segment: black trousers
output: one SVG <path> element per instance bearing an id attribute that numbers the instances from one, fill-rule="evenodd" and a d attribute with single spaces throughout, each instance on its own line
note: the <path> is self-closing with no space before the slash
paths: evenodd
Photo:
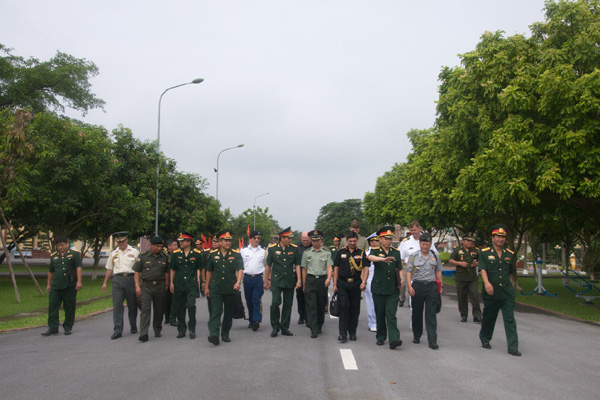
<path id="1" fill-rule="evenodd" d="M 339 318 L 339 333 L 341 336 L 356 335 L 358 320 L 360 312 L 361 292 L 360 288 L 361 282 L 360 280 L 355 280 L 352 282 L 347 282 L 341 279 L 338 279 L 337 284 L 338 295 L 340 300 L 341 312 Z"/>
<path id="2" fill-rule="evenodd" d="M 305 322 L 307 318 L 306 315 L 306 311 L 305 294 L 302 287 L 296 289 L 296 294 L 298 310 L 299 319 L 305 320 Z"/>
<path id="3" fill-rule="evenodd" d="M 412 328 L 414 338 L 418 339 L 422 336 L 423 330 L 423 312 L 425 308 L 425 324 L 429 343 L 437 343 L 437 320 L 436 315 L 437 293 L 437 286 L 435 281 L 427 282 L 413 281 L 412 286 L 416 294 L 411 297 L 412 311 Z"/>

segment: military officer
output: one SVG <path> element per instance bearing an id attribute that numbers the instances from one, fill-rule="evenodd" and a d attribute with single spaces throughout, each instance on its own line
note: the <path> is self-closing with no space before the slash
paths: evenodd
<path id="1" fill-rule="evenodd" d="M 302 280 L 305 294 L 307 321 L 307 324 L 311 331 L 311 338 L 317 338 L 318 334 L 322 333 L 322 327 L 324 323 L 325 306 L 328 298 L 328 288 L 331 282 L 333 261 L 329 250 L 322 248 L 323 238 L 323 232 L 319 230 L 314 230 L 309 232 L 309 236 L 312 242 L 312 247 L 304 251 L 301 262 Z"/>
<path id="2" fill-rule="evenodd" d="M 180 249 L 176 250 L 173 254 L 170 261 L 170 291 L 175 295 L 175 299 L 177 306 L 178 333 L 176 338 L 183 338 L 186 334 L 186 329 L 188 329 L 190 339 L 195 339 L 196 335 L 195 331 L 196 323 L 196 299 L 198 295 L 201 278 L 201 271 L 204 267 L 202 253 L 196 249 L 191 249 L 192 235 L 185 231 L 182 231 L 178 239 L 180 245 Z M 185 319 L 187 309 L 189 321 L 187 325 Z"/>
<path id="3" fill-rule="evenodd" d="M 232 250 L 232 236 L 230 230 L 226 229 L 217 234 L 219 246 L 219 248 L 211 251 L 208 262 L 206 266 L 206 277 L 208 285 L 205 291 L 205 295 L 212 300 L 212 309 L 208 323 L 209 333 L 208 341 L 215 345 L 219 345 L 219 330 L 221 330 L 221 339 L 225 342 L 231 342 L 229 335 L 232 324 L 233 315 L 234 297 L 235 291 L 239 291 L 242 283 L 244 265 L 242 258 L 237 250 Z M 221 315 L 223 315 L 223 320 L 221 325 Z"/>
<path id="4" fill-rule="evenodd" d="M 330 248 L 330 250 L 332 254 L 332 260 L 336 261 L 335 260 L 338 252 L 341 248 L 340 246 L 341 240 L 339 237 L 335 236 L 333 239 L 333 244 Z"/>
<path id="5" fill-rule="evenodd" d="M 279 243 L 269 245 L 267 252 L 264 289 L 272 291 L 272 300 L 270 310 L 270 319 L 272 328 L 271 337 L 276 337 L 279 331 L 285 336 L 293 336 L 293 333 L 289 330 L 294 291 L 295 288 L 300 288 L 302 284 L 297 246 L 291 243 L 293 236 L 290 226 L 278 233 Z M 282 305 L 281 314 L 280 311 L 280 305 Z"/>
<path id="6" fill-rule="evenodd" d="M 56 245 L 57 251 L 51 254 L 46 291 L 49 295 L 48 322 L 48 330 L 40 335 L 44 336 L 48 336 L 59 333 L 59 310 L 62 302 L 65 313 L 65 319 L 63 323 L 64 335 L 70 335 L 74 324 L 77 292 L 82 288 L 82 264 L 79 252 L 69 249 L 67 237 L 63 236 L 59 236 L 56 240 Z"/>
<path id="7" fill-rule="evenodd" d="M 353 220 L 350 225 L 349 230 L 355 232 L 358 236 L 358 238 L 357 247 L 365 251 L 369 250 L 368 249 L 368 243 L 365 236 L 360 235 L 360 226 L 358 221 L 357 220 Z M 343 248 L 347 246 L 347 238 L 343 237 L 341 241 L 340 247 Z"/>
<path id="8" fill-rule="evenodd" d="M 437 343 L 437 326 L 436 313 L 438 294 L 438 287 L 435 280 L 442 281 L 442 264 L 438 256 L 431 249 L 431 244 L 432 236 L 427 232 L 422 232 L 419 239 L 420 251 L 410 255 L 406 266 L 406 283 L 411 300 L 412 310 L 412 319 L 413 343 L 420 343 L 420 339 L 423 329 L 423 312 L 425 308 L 425 322 L 429 345 L 431 349 L 437 350 L 439 347 Z"/>
<path id="9" fill-rule="evenodd" d="M 112 284 L 113 315 L 114 331 L 111 337 L 112 340 L 121 338 L 123 330 L 123 314 L 124 312 L 123 301 L 127 300 L 127 305 L 130 328 L 130 333 L 137 334 L 137 315 L 138 311 L 135 291 L 135 287 L 133 265 L 140 252 L 128 244 L 129 232 L 125 231 L 117 232 L 112 235 L 117 243 L 117 247 L 110 255 L 105 266 L 106 270 L 102 291 L 106 293 L 108 279 L 113 275 Z"/>
<path id="10" fill-rule="evenodd" d="M 368 262 L 369 268 L 368 266 L 369 273 L 366 286 L 365 293 L 365 298 L 367 313 L 368 327 L 369 331 L 373 332 L 377 332 L 376 323 L 376 317 L 371 287 L 374 274 L 374 266 L 372 262 Z M 369 236 L 368 235 L 367 240 L 370 248 L 365 252 L 367 258 L 370 253 L 372 248 L 376 248 L 380 246 L 380 241 L 378 237 L 376 231 Z"/>
<path id="11" fill-rule="evenodd" d="M 164 323 L 173 326 L 177 326 L 177 310 L 175 296 L 171 292 L 169 287 L 167 287 L 166 294 L 166 300 L 164 309 L 165 313 L 165 319 Z M 170 261 L 173 253 L 179 248 L 177 240 L 173 239 L 168 239 L 165 241 L 166 253 Z M 170 286 L 170 278 L 167 278 L 167 286 Z M 170 275 L 170 269 L 169 272 Z"/>
<path id="12" fill-rule="evenodd" d="M 357 332 L 358 320 L 360 313 L 361 291 L 365 291 L 368 276 L 370 263 L 366 258 L 365 251 L 357 248 L 358 235 L 351 231 L 346 235 L 348 246 L 339 250 L 334 262 L 333 277 L 333 290 L 338 292 L 340 304 L 339 329 L 339 335 L 338 340 L 343 343 L 347 342 L 348 335 L 351 341 L 357 340 Z"/>
<path id="13" fill-rule="evenodd" d="M 498 313 L 501 309 L 503 318 L 508 348 L 508 353 L 514 356 L 521 356 L 518 347 L 518 339 L 516 322 L 514 316 L 515 301 L 516 271 L 513 251 L 504 248 L 506 240 L 506 225 L 499 224 L 492 227 L 492 246 L 481 249 L 479 256 L 479 267 L 483 282 L 482 294 L 484 306 L 481 330 L 479 334 L 483 349 L 491 349 L 490 341 L 491 341 Z"/>
<path id="14" fill-rule="evenodd" d="M 380 241 L 380 247 L 376 248 L 372 248 L 368 258 L 374 265 L 374 275 L 371 287 L 375 309 L 377 326 L 376 341 L 376 345 L 383 345 L 388 336 L 390 349 L 394 349 L 402 344 L 397 324 L 396 312 L 398 307 L 399 293 L 399 289 L 403 284 L 401 256 L 399 251 L 391 246 L 394 233 L 394 226 L 384 226 L 377 231 Z"/>
<path id="15" fill-rule="evenodd" d="M 468 301 L 472 306 L 473 322 L 477 323 L 481 323 L 481 311 L 479 301 L 477 268 L 479 255 L 478 251 L 474 246 L 474 239 L 470 233 L 463 237 L 463 245 L 454 250 L 449 260 L 449 264 L 456 266 L 455 278 L 459 312 L 461 316 L 461 322 L 467 322 L 468 312 Z"/>
<path id="16" fill-rule="evenodd" d="M 141 298 L 140 333 L 139 339 L 142 343 L 148 341 L 148 333 L 150 322 L 151 307 L 153 310 L 153 328 L 155 333 L 155 337 L 161 337 L 162 325 L 162 320 L 167 289 L 169 285 L 169 258 L 163 251 L 163 239 L 157 236 L 151 239 L 151 249 L 140 254 L 137 258 L 133 268 L 135 272 L 134 276 L 136 295 Z"/>

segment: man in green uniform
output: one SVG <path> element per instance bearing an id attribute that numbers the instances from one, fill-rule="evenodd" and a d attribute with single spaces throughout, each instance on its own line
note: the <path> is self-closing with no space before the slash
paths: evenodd
<path id="1" fill-rule="evenodd" d="M 186 334 L 186 329 L 189 329 L 189 338 L 193 340 L 196 336 L 195 330 L 196 324 L 196 307 L 195 303 L 199 292 L 201 270 L 204 268 L 202 253 L 195 249 L 191 249 L 192 237 L 188 232 L 182 231 L 178 240 L 180 243 L 180 249 L 176 250 L 172 256 L 170 262 L 170 291 L 175 294 L 175 298 L 177 305 L 178 333 L 177 338 L 183 338 Z M 187 326 L 185 320 L 186 310 L 188 311 L 189 321 Z"/>
<path id="2" fill-rule="evenodd" d="M 411 296 L 412 316 L 413 343 L 418 344 L 423 331 L 423 311 L 425 311 L 425 322 L 429 345 L 431 349 L 437 350 L 439 347 L 437 343 L 437 326 L 436 309 L 438 305 L 438 288 L 436 281 L 442 282 L 442 264 L 438 256 L 431 249 L 431 244 L 432 237 L 427 231 L 420 234 L 419 240 L 420 250 L 410 255 L 406 264 L 406 282 L 409 294 Z"/>
<path id="3" fill-rule="evenodd" d="M 298 255 L 297 247 L 291 243 L 293 236 L 290 226 L 279 233 L 279 243 L 269 245 L 267 253 L 264 288 L 272 291 L 272 301 L 270 309 L 270 319 L 272 328 L 271 337 L 277 337 L 279 330 L 285 336 L 293 336 L 293 333 L 289 330 L 294 290 L 301 287 L 300 261 Z M 279 306 L 282 305 L 281 314 Z"/>
<path id="4" fill-rule="evenodd" d="M 302 276 L 302 280 L 305 296 L 307 324 L 311 331 L 311 338 L 317 338 L 318 334 L 322 332 L 322 327 L 324 323 L 325 306 L 328 298 L 328 288 L 331 282 L 333 261 L 329 250 L 322 248 L 323 238 L 323 232 L 319 230 L 314 230 L 309 232 L 312 243 L 312 247 L 305 250 L 302 256 L 301 266 Z"/>
<path id="5" fill-rule="evenodd" d="M 77 292 L 82 288 L 82 265 L 80 253 L 69 249 L 67 237 L 59 236 L 56 240 L 56 246 L 57 250 L 51 256 L 46 289 L 49 296 L 48 321 L 48 330 L 40 335 L 45 336 L 49 336 L 54 334 L 58 334 L 59 320 L 59 310 L 62 302 L 65 313 L 65 319 L 63 323 L 64 335 L 70 335 L 74 324 Z"/>
<path id="6" fill-rule="evenodd" d="M 394 226 L 384 226 L 377 231 L 380 241 L 380 248 L 372 248 L 368 258 L 374 265 L 374 276 L 372 281 L 371 288 L 375 308 L 377 328 L 376 339 L 377 345 L 383 345 L 389 332 L 389 345 L 390 349 L 394 349 L 402 344 L 397 324 L 396 312 L 398 307 L 399 295 L 400 286 L 403 284 L 401 275 L 402 265 L 400 253 L 397 249 L 391 247 L 394 231 Z"/>
<path id="7" fill-rule="evenodd" d="M 521 356 L 518 347 L 518 339 L 516 323 L 514 316 L 515 301 L 516 269 L 514 262 L 514 254 L 511 250 L 503 248 L 506 241 L 506 229 L 504 225 L 498 224 L 492 228 L 492 247 L 482 248 L 479 257 L 479 267 L 483 282 L 482 294 L 484 305 L 482 324 L 479 336 L 483 348 L 491 349 L 490 341 L 491 341 L 498 313 L 501 309 L 503 318 L 508 348 L 508 353 L 514 356 Z"/>
<path id="8" fill-rule="evenodd" d="M 459 312 L 461 316 L 461 322 L 466 322 L 468 317 L 468 301 L 472 304 L 473 322 L 477 323 L 481 323 L 481 311 L 479 303 L 478 282 L 477 268 L 479 255 L 478 251 L 474 246 L 474 239 L 470 233 L 463 237 L 463 245 L 454 250 L 449 260 L 450 264 L 456 267 L 455 277 Z"/>
<path id="9" fill-rule="evenodd" d="M 177 309 L 175 297 L 173 293 L 171 293 L 170 288 L 167 288 L 166 294 L 165 311 L 165 319 L 164 323 L 173 326 L 177 326 Z M 177 240 L 173 239 L 168 239 L 165 241 L 166 253 L 170 261 L 173 254 L 179 247 Z M 167 279 L 167 286 L 171 285 L 170 284 L 170 278 Z"/>
<path id="10" fill-rule="evenodd" d="M 219 248 L 211 251 L 209 257 L 206 267 L 206 279 L 209 285 L 205 290 L 206 297 L 211 299 L 212 303 L 212 307 L 208 324 L 209 332 L 208 341 L 215 345 L 219 345 L 219 330 L 221 330 L 221 339 L 225 342 L 230 342 L 229 332 L 232 326 L 234 299 L 235 290 L 239 292 L 243 276 L 243 261 L 238 250 L 231 250 L 232 239 L 231 231 L 226 229 L 218 233 Z M 221 315 L 223 315 L 223 320 L 221 325 Z"/>
<path id="11" fill-rule="evenodd" d="M 330 248 L 332 259 L 333 260 L 335 261 L 338 251 L 342 248 L 340 247 L 341 239 L 337 236 L 333 238 L 333 244 Z"/>
<path id="12" fill-rule="evenodd" d="M 140 334 L 139 339 L 142 343 L 148 341 L 148 333 L 150 322 L 151 307 L 154 311 L 153 322 L 153 328 L 155 333 L 155 337 L 161 337 L 162 323 L 167 288 L 169 281 L 169 258 L 163 251 L 163 239 L 160 237 L 155 237 L 150 240 L 151 245 L 151 249 L 140 254 L 137 258 L 133 266 L 136 295 L 141 298 Z"/>

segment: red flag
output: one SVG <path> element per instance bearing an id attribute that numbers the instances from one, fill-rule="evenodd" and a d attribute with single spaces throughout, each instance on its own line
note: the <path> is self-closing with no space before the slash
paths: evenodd
<path id="1" fill-rule="evenodd" d="M 208 248 L 207 246 L 207 242 L 206 238 L 204 234 L 201 234 L 201 238 L 203 242 L 203 249 L 207 249 Z"/>
<path id="2" fill-rule="evenodd" d="M 250 229 L 248 224 L 247 229 L 247 236 L 250 237 Z"/>

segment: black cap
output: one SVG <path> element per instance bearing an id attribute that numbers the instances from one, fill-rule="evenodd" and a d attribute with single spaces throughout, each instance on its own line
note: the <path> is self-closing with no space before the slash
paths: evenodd
<path id="1" fill-rule="evenodd" d="M 158 236 L 154 236 L 150 241 L 151 244 L 164 244 L 163 238 Z"/>
<path id="2" fill-rule="evenodd" d="M 309 232 L 308 231 L 309 237 L 313 240 L 322 239 L 324 235 L 322 231 L 320 230 L 316 230 L 316 229 Z"/>
<path id="3" fill-rule="evenodd" d="M 253 238 L 257 236 L 261 236 L 261 232 L 256 230 L 254 230 L 250 232 L 249 237 L 249 238 Z"/>
<path id="4" fill-rule="evenodd" d="M 113 238 L 118 242 L 122 242 L 123 241 L 129 237 L 129 232 L 127 231 L 119 231 L 121 232 L 116 232 L 112 234 Z"/>
<path id="5" fill-rule="evenodd" d="M 347 240 L 348 239 L 353 238 L 358 238 L 358 237 L 357 233 L 353 231 L 349 231 L 346 235 Z"/>
<path id="6" fill-rule="evenodd" d="M 426 242 L 431 242 L 432 240 L 432 235 L 428 232 L 424 231 L 426 232 L 421 232 L 419 239 L 419 241 Z"/>
<path id="7" fill-rule="evenodd" d="M 68 240 L 66 236 L 58 236 L 55 241 L 55 243 L 68 243 Z"/>

